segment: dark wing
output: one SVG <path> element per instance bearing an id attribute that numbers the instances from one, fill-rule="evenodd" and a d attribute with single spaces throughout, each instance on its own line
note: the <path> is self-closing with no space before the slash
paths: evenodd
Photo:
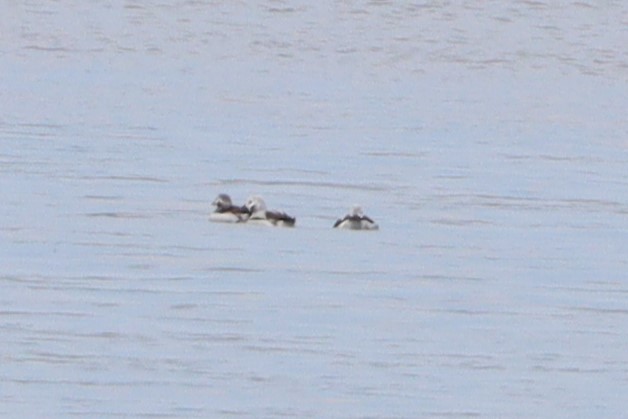
<path id="1" fill-rule="evenodd" d="M 285 224 L 290 225 L 294 225 L 296 221 L 295 217 L 291 217 L 285 213 L 272 211 L 267 211 L 266 214 L 266 218 L 272 222 L 273 224 L 277 224 L 278 222 L 282 222 Z"/>
<path id="2" fill-rule="evenodd" d="M 249 209 L 245 206 L 238 207 L 234 206 L 234 209 L 238 211 L 237 213 L 240 214 L 244 214 L 251 215 L 251 213 Z"/>
<path id="3" fill-rule="evenodd" d="M 218 208 L 217 207 L 216 212 L 221 213 L 232 213 L 237 215 L 244 214 L 250 214 L 249 210 L 244 206 L 240 207 L 232 205 L 231 206 L 227 206 Z"/>
<path id="4" fill-rule="evenodd" d="M 362 218 L 361 219 L 371 223 L 374 224 L 376 223 L 372 220 L 372 219 L 367 216 L 362 216 Z"/>
<path id="5" fill-rule="evenodd" d="M 340 219 L 337 220 L 334 225 L 333 228 L 335 228 L 337 227 L 345 221 L 349 220 L 351 217 L 350 215 L 346 215 L 344 218 Z"/>

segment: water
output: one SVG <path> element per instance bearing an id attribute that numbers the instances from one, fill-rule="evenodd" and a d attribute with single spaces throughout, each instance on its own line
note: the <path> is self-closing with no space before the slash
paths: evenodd
<path id="1" fill-rule="evenodd" d="M 0 288 L 0 414 L 4 417 L 558 417 L 623 417 L 628 407 L 627 190 L 628 9 L 623 2 L 569 2 L 519 1 L 452 4 L 391 2 L 295 3 L 272 1 L 256 5 L 234 2 L 62 2 L 1 3 L 0 74 Z M 269 206 L 297 216 L 297 229 L 271 229 L 207 223 L 209 204 L 219 192 L 229 192 L 238 204 L 254 193 L 264 196 Z M 329 227 L 355 203 L 360 203 L 382 229 L 372 233 L 334 231 Z"/>

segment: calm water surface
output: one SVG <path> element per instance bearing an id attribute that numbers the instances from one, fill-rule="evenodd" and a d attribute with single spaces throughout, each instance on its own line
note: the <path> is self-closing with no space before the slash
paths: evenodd
<path id="1" fill-rule="evenodd" d="M 84 2 L 65 0 L 54 2 L 0 2 L 0 193 L 0 417 L 310 417 L 343 418 L 440 417 L 577 418 L 626 416 L 628 401 L 628 119 L 628 7 L 623 1 L 518 1 L 447 4 L 436 2 L 224 2 L 218 1 Z M 297 216 L 297 229 L 272 229 L 208 223 L 209 204 L 219 192 L 228 192 L 239 204 L 253 193 L 263 195 L 270 206 Z M 334 231 L 329 227 L 356 202 L 382 226 L 374 233 Z"/>

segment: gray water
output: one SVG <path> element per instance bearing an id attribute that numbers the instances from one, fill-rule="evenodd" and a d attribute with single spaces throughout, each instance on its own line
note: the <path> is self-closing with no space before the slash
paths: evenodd
<path id="1" fill-rule="evenodd" d="M 205 417 L 443 418 L 473 417 L 620 418 L 628 412 L 628 117 L 628 7 L 624 1 L 372 2 L 63 1 L 0 2 L 0 416 L 10 418 Z M 223 191 L 240 204 L 251 194 L 261 194 L 270 206 L 298 217 L 295 230 L 208 223 L 211 200 Z M 330 226 L 356 202 L 381 226 L 378 232 L 335 231 Z"/>

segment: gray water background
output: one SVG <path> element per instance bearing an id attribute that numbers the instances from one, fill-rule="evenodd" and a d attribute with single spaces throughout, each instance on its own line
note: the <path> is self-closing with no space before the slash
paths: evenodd
<path id="1" fill-rule="evenodd" d="M 407 417 L 620 418 L 628 412 L 628 120 L 628 4 L 622 1 L 301 2 L 183 1 L 61 1 L 0 1 L 0 417 L 108 418 L 277 417 L 374 418 Z M 293 230 L 208 223 L 209 202 L 222 191 L 241 203 L 253 193 L 262 195 L 270 206 L 298 217 Z M 376 233 L 342 232 L 329 227 L 356 202 L 382 226 Z"/>

